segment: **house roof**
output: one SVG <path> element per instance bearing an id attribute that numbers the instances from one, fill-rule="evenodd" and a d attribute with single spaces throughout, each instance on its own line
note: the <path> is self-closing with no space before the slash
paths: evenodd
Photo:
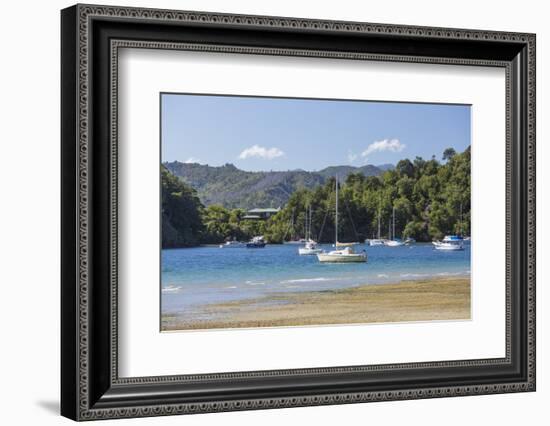
<path id="1" fill-rule="evenodd" d="M 280 211 L 280 208 L 255 208 L 247 211 L 249 212 L 247 213 L 276 213 Z"/>
<path id="2" fill-rule="evenodd" d="M 241 218 L 243 219 L 260 219 L 260 216 L 258 215 L 246 215 Z"/>

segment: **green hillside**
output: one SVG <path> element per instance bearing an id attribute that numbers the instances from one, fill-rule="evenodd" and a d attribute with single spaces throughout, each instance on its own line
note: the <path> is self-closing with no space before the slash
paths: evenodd
<path id="1" fill-rule="evenodd" d="M 279 243 L 304 234 L 306 208 L 312 208 L 312 235 L 320 242 L 332 242 L 334 237 L 335 179 L 331 174 L 335 169 L 325 170 L 327 177 L 321 172 L 310 173 L 302 171 L 282 172 L 244 172 L 231 165 L 212 167 L 195 164 L 168 163 L 162 169 L 162 222 L 163 248 L 183 247 L 234 240 L 245 241 L 256 235 L 264 235 L 269 243 Z M 389 237 L 388 233 L 395 212 L 395 235 L 404 238 L 411 237 L 419 241 L 430 241 L 451 234 L 470 235 L 470 188 L 471 184 L 470 147 L 458 154 L 451 148 L 445 150 L 441 162 L 435 159 L 425 160 L 419 157 L 399 161 L 396 166 L 376 176 L 365 176 L 368 170 L 338 168 L 340 187 L 340 211 L 339 234 L 341 242 L 358 241 L 377 236 L 379 220 L 381 222 L 381 237 Z M 245 219 L 245 209 L 232 206 L 271 206 L 282 206 L 280 211 L 266 221 Z M 183 177 L 177 179 L 173 173 Z"/>
<path id="2" fill-rule="evenodd" d="M 221 205 L 227 208 L 237 208 L 248 209 L 256 207 L 281 207 L 287 203 L 292 193 L 299 189 L 312 189 L 324 183 L 337 174 L 342 180 L 352 173 L 360 173 L 366 176 L 380 176 L 389 165 L 385 165 L 381 168 L 371 165 L 361 167 L 345 166 L 329 167 L 317 172 L 309 172 L 301 170 L 285 171 L 250 172 L 241 170 L 230 164 L 216 167 L 194 163 L 184 163 L 175 161 L 163 163 L 165 167 L 176 176 L 196 190 L 199 197 L 205 206 L 214 205 Z"/>

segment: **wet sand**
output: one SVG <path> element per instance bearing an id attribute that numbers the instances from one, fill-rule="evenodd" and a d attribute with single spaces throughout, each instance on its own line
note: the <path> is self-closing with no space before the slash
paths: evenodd
<path id="1" fill-rule="evenodd" d="M 366 285 L 349 289 L 276 294 L 256 299 L 250 299 L 210 305 L 204 309 L 212 318 L 196 321 L 180 318 L 175 314 L 167 314 L 162 316 L 162 331 L 210 329 L 296 326 L 414 321 L 445 320 L 463 320 L 470 319 L 470 277 L 454 277 L 400 282 L 394 284 Z"/>

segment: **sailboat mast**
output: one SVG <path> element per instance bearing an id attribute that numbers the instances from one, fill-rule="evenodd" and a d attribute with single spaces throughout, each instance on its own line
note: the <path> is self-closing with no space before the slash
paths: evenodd
<path id="1" fill-rule="evenodd" d="M 294 207 L 292 211 L 291 224 L 291 240 L 294 240 L 294 235 L 295 231 L 294 226 L 294 221 L 295 209 Z"/>
<path id="2" fill-rule="evenodd" d="M 335 245 L 337 245 L 338 241 L 338 195 L 338 177 L 336 174 L 336 199 L 335 218 Z"/>
<path id="3" fill-rule="evenodd" d="M 303 216 L 305 216 L 304 233 L 304 240 L 308 241 L 307 240 L 308 233 L 307 222 L 307 209 L 308 209 L 306 206 L 306 214 Z"/>
<path id="4" fill-rule="evenodd" d="M 380 211 L 380 207 L 378 210 L 378 225 L 377 238 L 380 239 L 381 229 L 381 222 Z"/>
<path id="5" fill-rule="evenodd" d="M 463 233 L 463 209 L 462 200 L 460 203 L 460 234 L 462 237 Z"/>
<path id="6" fill-rule="evenodd" d="M 312 208 L 310 203 L 309 210 L 309 240 L 311 240 L 312 228 Z"/>
<path id="7" fill-rule="evenodd" d="M 395 207 L 393 207 L 392 214 L 392 221 L 393 219 L 392 225 L 392 229 L 393 239 L 395 239 Z"/>

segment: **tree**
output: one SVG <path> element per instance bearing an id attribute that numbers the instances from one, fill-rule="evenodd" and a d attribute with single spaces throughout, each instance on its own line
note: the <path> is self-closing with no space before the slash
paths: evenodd
<path id="1" fill-rule="evenodd" d="M 415 168 L 413 164 L 410 160 L 406 159 L 402 160 L 400 160 L 397 164 L 395 169 L 396 169 L 400 176 L 406 176 L 411 178 L 414 176 Z"/>
<path id="2" fill-rule="evenodd" d="M 456 154 L 456 150 L 450 147 L 444 150 L 443 155 L 442 157 L 443 161 L 451 160 Z"/>
<path id="3" fill-rule="evenodd" d="M 232 232 L 232 228 L 229 223 L 230 215 L 230 211 L 222 206 L 220 205 L 211 205 L 204 210 L 203 221 L 206 228 L 207 234 L 203 240 L 203 242 L 210 243 L 218 243 L 227 239 L 232 239 L 236 237 Z"/>
<path id="4" fill-rule="evenodd" d="M 426 161 L 417 156 L 413 162 L 407 160 L 400 160 L 395 169 L 387 171 L 382 176 L 362 178 L 351 174 L 340 187 L 339 235 L 342 242 L 377 236 L 379 216 L 381 225 L 381 236 L 387 235 L 394 208 L 396 235 L 405 237 L 412 237 L 419 241 L 428 241 L 441 238 L 445 235 L 462 232 L 466 236 L 470 231 L 470 150 L 466 149 L 463 153 L 455 153 L 452 159 L 441 165 L 434 157 Z M 266 222 L 265 234 L 269 241 L 281 242 L 290 238 L 290 226 L 293 215 L 297 218 L 296 234 L 301 234 L 304 208 L 311 202 L 315 211 L 312 222 L 313 234 L 320 242 L 331 242 L 334 237 L 334 179 L 329 179 L 326 184 L 311 190 L 301 190 L 294 193 L 285 207 L 273 218 Z"/>
<path id="5" fill-rule="evenodd" d="M 377 236 L 379 218 L 382 236 L 386 235 L 395 210 L 395 230 L 397 236 L 414 238 L 418 241 L 428 241 L 452 234 L 470 235 L 470 188 L 471 184 L 470 147 L 458 154 L 452 147 L 445 150 L 444 155 L 446 162 L 440 164 L 433 156 L 429 161 L 417 156 L 412 162 L 406 158 L 398 162 L 395 169 L 386 171 L 380 176 L 365 177 L 361 174 L 350 174 L 344 182 L 340 182 L 339 201 L 339 238 L 342 243 Z M 335 189 L 335 178 L 328 178 L 324 184 L 307 189 L 303 186 L 291 194 L 287 202 L 279 212 L 265 221 L 244 219 L 245 211 L 241 209 L 229 209 L 215 204 L 206 208 L 201 204 L 194 189 L 185 184 L 165 169 L 162 169 L 162 219 L 163 247 L 184 247 L 207 243 L 219 243 L 231 239 L 245 241 L 257 235 L 263 235 L 269 243 L 279 243 L 305 235 L 306 208 L 312 210 L 311 225 L 312 237 L 320 242 L 333 242 L 334 237 Z M 269 194 L 264 194 L 266 201 L 270 199 Z"/>
<path id="6" fill-rule="evenodd" d="M 201 218 L 203 207 L 194 189 L 185 184 L 169 172 L 166 168 L 162 167 L 161 172 L 162 212 L 162 247 L 165 248 L 194 246 L 200 243 L 204 232 L 204 226 Z"/>

